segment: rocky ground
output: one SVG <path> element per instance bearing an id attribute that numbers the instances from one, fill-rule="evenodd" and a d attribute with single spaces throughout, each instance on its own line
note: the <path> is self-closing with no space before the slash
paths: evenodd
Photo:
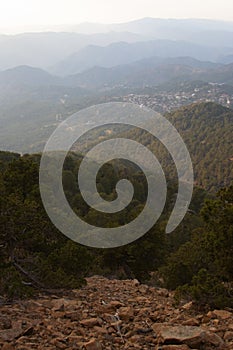
<path id="1" fill-rule="evenodd" d="M 176 308 L 174 304 L 173 294 L 164 289 L 158 289 L 141 284 L 136 280 L 132 281 L 109 280 L 98 276 L 87 278 L 87 285 L 81 289 L 65 293 L 63 297 L 54 295 L 50 296 L 44 295 L 37 299 L 21 301 L 13 304 L 0 306 L 0 349 L 5 350 L 58 349 L 103 350 L 126 349 L 155 350 L 222 349 L 233 349 L 233 310 L 220 310 L 198 313 L 194 310 L 192 302 Z"/>

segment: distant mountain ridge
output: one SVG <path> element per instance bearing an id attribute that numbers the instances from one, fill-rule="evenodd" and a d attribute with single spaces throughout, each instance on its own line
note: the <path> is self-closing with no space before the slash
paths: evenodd
<path id="1" fill-rule="evenodd" d="M 0 70 L 4 70 L 15 66 L 24 65 L 35 66 L 44 69 L 52 68 L 63 61 L 71 58 L 71 56 L 90 45 L 105 46 L 115 43 L 125 42 L 130 43 L 155 40 L 185 42 L 191 46 L 195 47 L 195 45 L 204 47 L 205 56 L 196 50 L 197 55 L 191 55 L 191 52 L 174 53 L 175 56 L 192 56 L 199 59 L 206 60 L 217 60 L 224 63 L 232 63 L 229 60 L 233 54 L 233 22 L 229 22 L 197 19 L 167 19 L 144 18 L 126 23 L 104 25 L 98 24 L 85 24 L 69 26 L 59 26 L 51 27 L 55 32 L 26 33 L 15 35 L 0 35 Z M 77 73 L 79 70 L 69 72 L 60 72 L 61 75 Z M 211 51 L 211 47 L 215 48 L 216 54 L 209 52 L 207 57 L 207 48 Z M 152 56 L 158 56 L 158 52 L 154 52 Z M 117 61 L 117 64 L 130 63 Z M 135 60 L 143 58 L 136 55 Z M 92 68 L 86 66 L 82 69 Z M 227 56 L 229 61 L 225 62 Z"/>
<path id="2" fill-rule="evenodd" d="M 206 46 L 232 47 L 233 22 L 204 19 L 165 19 L 146 17 L 148 18 L 143 18 L 124 23 L 112 24 L 107 25 L 98 23 L 83 23 L 72 28 L 77 32 L 82 33 L 96 33 L 112 31 L 120 32 L 123 31 L 127 31 L 142 35 L 145 35 L 155 39 L 176 40 L 182 40 Z"/>
<path id="3" fill-rule="evenodd" d="M 221 31 L 233 31 L 233 22 L 229 21 L 214 20 L 206 19 L 166 19 L 158 18 L 146 17 L 139 19 L 133 20 L 128 22 L 112 24 L 90 23 L 82 23 L 73 27 L 73 30 L 80 33 L 97 33 L 109 31 L 113 30 L 116 31 L 128 31 L 136 33 L 145 34 L 153 34 L 155 38 L 157 33 L 161 35 L 173 32 L 173 36 L 178 30 L 179 35 L 183 30 L 183 35 L 190 31 L 194 32 L 207 31 L 212 31 L 216 30 Z"/>
<path id="4" fill-rule="evenodd" d="M 26 33 L 15 35 L 4 35 L 0 36 L 0 70 L 12 68 L 15 66 L 24 65 L 35 66 L 40 68 L 47 69 L 64 59 L 73 53 L 89 45 L 97 45 L 104 46 L 114 42 L 118 42 L 123 40 L 126 42 L 132 42 L 147 39 L 137 34 L 122 32 L 112 32 L 88 35 L 70 32 L 43 32 L 39 33 Z"/>
<path id="5" fill-rule="evenodd" d="M 164 58 L 171 57 L 189 56 L 197 60 L 217 62 L 220 56 L 224 54 L 226 55 L 232 51 L 228 48 L 207 47 L 183 41 L 161 40 L 154 40 L 150 41 L 143 41 L 132 43 L 120 42 L 111 44 L 104 47 L 96 46 L 88 46 L 67 58 L 53 67 L 51 71 L 58 75 L 69 75 L 79 73 L 96 66 L 110 68 L 119 65 L 132 63 L 143 59 L 155 56 L 159 56 Z"/>
<path id="6" fill-rule="evenodd" d="M 218 75 L 220 74 L 222 65 L 210 62 L 197 60 L 190 57 L 177 57 L 171 58 L 151 57 L 139 61 L 124 65 L 109 68 L 99 67 L 94 67 L 82 73 L 65 77 L 64 81 L 67 85 L 80 86 L 87 88 L 102 87 L 112 87 L 118 85 L 140 87 L 145 85 L 152 86 L 156 86 L 175 79 L 182 80 L 197 80 L 203 78 L 203 74 L 210 70 L 213 76 L 216 69 Z"/>
<path id="7" fill-rule="evenodd" d="M 113 88 L 119 86 L 132 87 L 153 86 L 157 86 L 165 83 L 177 81 L 196 81 L 198 80 L 206 82 L 221 83 L 233 85 L 233 64 L 226 65 L 205 61 L 200 61 L 190 57 L 171 57 L 167 58 L 157 57 L 151 57 L 127 64 L 119 65 L 108 68 L 96 66 L 81 73 L 66 76 L 62 78 L 51 74 L 41 69 L 27 66 L 20 66 L 15 68 L 0 72 L 0 88 L 2 92 L 5 88 L 10 94 L 12 88 L 28 87 L 30 88 L 55 86 L 72 87 L 70 88 L 79 87 L 86 89 L 91 90 L 98 88 L 104 89 L 107 88 Z"/>

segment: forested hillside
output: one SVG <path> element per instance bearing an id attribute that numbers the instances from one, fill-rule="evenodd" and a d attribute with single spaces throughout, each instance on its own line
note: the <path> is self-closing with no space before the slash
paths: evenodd
<path id="1" fill-rule="evenodd" d="M 220 105 L 211 102 L 207 103 L 198 103 L 180 108 L 180 109 L 164 116 L 174 125 L 181 135 L 186 144 L 192 159 L 194 170 L 196 185 L 209 191 L 213 192 L 222 187 L 229 186 L 233 180 L 233 151 L 232 146 L 233 124 L 233 111 Z M 169 174 L 170 178 L 175 178 L 176 174 L 176 170 L 172 163 L 171 159 L 164 146 L 160 144 L 150 135 L 140 130 L 133 129 L 129 132 L 125 132 L 121 135 L 136 139 L 151 149 L 158 157 L 163 167 Z"/>
<path id="2" fill-rule="evenodd" d="M 96 274 L 121 278 L 136 278 L 145 282 L 161 285 L 161 277 L 169 288 L 177 288 L 177 295 L 187 295 L 202 302 L 221 307 L 230 303 L 229 294 L 233 277 L 232 268 L 232 226 L 232 187 L 221 191 L 216 199 L 200 189 L 195 188 L 192 203 L 186 217 L 174 233 L 168 235 L 164 233 L 166 222 L 173 207 L 176 184 L 170 181 L 168 191 L 168 199 L 162 216 L 157 224 L 142 238 L 132 244 L 115 249 L 93 249 L 82 246 L 67 239 L 54 228 L 44 211 L 39 195 L 38 174 L 40 155 L 26 155 L 20 158 L 19 155 L 1 152 L 1 163 L 0 186 L 1 195 L 0 208 L 0 293 L 2 298 L 17 298 L 32 294 L 39 290 L 46 291 L 59 288 L 74 288 L 83 284 L 85 276 Z M 109 222 L 108 215 L 102 216 L 84 203 L 78 190 L 76 173 L 82 157 L 71 153 L 64 164 L 63 183 L 67 198 L 75 212 L 85 220 L 106 227 L 119 226 L 130 220 L 141 211 L 145 202 L 146 184 L 143 174 L 136 167 L 127 167 L 121 161 L 114 168 L 111 163 L 106 164 L 100 172 L 97 179 L 97 186 L 102 196 L 108 199 L 115 198 L 114 190 L 117 180 L 125 176 L 131 180 L 135 189 L 134 198 L 131 205 Z M 203 205 L 204 200 L 209 197 L 208 201 Z"/>
<path id="3" fill-rule="evenodd" d="M 181 134 L 189 150 L 193 163 L 195 174 L 195 180 L 198 185 L 212 191 L 225 186 L 229 186 L 233 180 L 233 151 L 232 146 L 233 124 L 233 111 L 219 105 L 212 103 L 201 103 L 182 108 L 178 111 L 176 111 L 167 116 L 168 118 Z"/>
<path id="4" fill-rule="evenodd" d="M 165 114 L 165 117 L 173 124 L 180 134 L 185 142 L 189 151 L 192 161 L 194 169 L 195 184 L 200 187 L 213 193 L 222 187 L 229 186 L 233 180 L 233 151 L 232 146 L 233 124 L 233 110 L 211 102 L 197 103 L 183 107 L 173 112 Z M 96 130 L 88 134 L 88 140 L 83 138 L 73 146 L 73 150 L 85 153 L 89 149 L 102 140 L 118 136 L 129 138 L 136 140 L 150 149 L 158 158 L 164 170 L 169 178 L 174 180 L 176 177 L 176 169 L 171 157 L 164 146 L 160 143 L 151 135 L 140 129 L 135 128 L 129 129 L 121 127 L 110 126 L 111 134 L 107 133 L 102 129 Z"/>

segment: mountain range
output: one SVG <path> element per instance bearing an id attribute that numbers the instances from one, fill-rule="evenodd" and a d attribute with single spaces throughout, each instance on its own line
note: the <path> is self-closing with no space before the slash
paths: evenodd
<path id="1" fill-rule="evenodd" d="M 189 56 L 199 60 L 210 61 L 216 62 L 223 53 L 227 54 L 233 51 L 228 48 L 204 46 L 183 41 L 159 40 L 155 40 L 151 41 L 143 41 L 132 43 L 120 42 L 111 44 L 104 47 L 98 46 L 88 46 L 67 58 L 55 66 L 51 71 L 59 75 L 65 75 L 79 73 L 95 66 L 99 66 L 107 68 L 123 64 L 133 63 L 139 60 L 152 57 L 154 56 L 164 58 L 172 58 L 182 56 Z"/>
<path id="2" fill-rule="evenodd" d="M 226 66 L 206 61 L 201 61 L 188 57 L 160 58 L 162 57 L 151 57 L 129 64 L 121 65 L 109 68 L 99 67 L 97 66 L 78 74 L 67 76 L 64 80 L 66 84 L 76 86 L 81 86 L 85 88 L 111 88 L 115 86 L 134 87 L 153 86 L 157 86 L 166 82 L 175 80 L 182 81 L 186 80 L 191 81 L 197 80 L 210 81 L 221 83 L 229 83 L 233 82 L 232 71 L 233 73 L 233 67 L 231 64 Z"/>
<path id="3" fill-rule="evenodd" d="M 11 94 L 20 89 L 25 89 L 50 86 L 54 88 L 60 86 L 73 88 L 78 87 L 90 90 L 112 88 L 118 86 L 132 87 L 155 86 L 175 80 L 180 81 L 192 81 L 199 80 L 216 83 L 233 85 L 233 64 L 224 65 L 206 61 L 200 61 L 190 57 L 176 57 L 172 58 L 150 57 L 129 64 L 117 65 L 109 68 L 97 66 L 88 69 L 81 73 L 60 77 L 49 73 L 41 69 L 27 66 L 21 66 L 0 72 L 0 90 L 3 95 L 7 93 Z"/>
<path id="4" fill-rule="evenodd" d="M 0 148 L 21 151 L 40 151 L 46 139 L 60 121 L 75 112 L 90 105 L 121 98 L 136 91 L 139 95 L 154 89 L 161 92 L 153 101 L 156 106 L 161 106 L 161 113 L 196 101 L 214 101 L 232 108 L 233 67 L 233 23 L 228 22 L 201 20 L 166 20 L 145 18 L 140 20 L 122 24 L 102 25 L 87 24 L 73 27 L 73 32 L 56 32 L 28 33 L 16 35 L 0 35 L 0 113 L 1 133 Z M 171 91 L 170 100 L 166 98 L 167 91 Z M 205 83 L 205 90 L 199 87 Z M 184 91 L 184 85 L 188 92 Z"/>
<path id="5" fill-rule="evenodd" d="M 93 23 L 82 23 L 78 25 L 67 27 L 66 26 L 54 28 L 55 30 L 70 31 L 86 34 L 102 33 L 111 31 L 120 32 L 131 32 L 152 37 L 152 38 L 186 40 L 196 34 L 206 32 L 212 33 L 213 32 L 233 32 L 233 23 L 231 22 L 217 20 L 199 19 L 165 19 L 147 17 L 124 23 L 109 24 Z"/>
<path id="6" fill-rule="evenodd" d="M 0 71 L 20 65 L 35 66 L 62 75 L 77 73 L 97 64 L 107 61 L 107 67 L 119 64 L 129 63 L 150 56 L 191 56 L 203 60 L 212 60 L 224 63 L 231 63 L 233 52 L 233 22 L 193 19 L 166 19 L 144 18 L 126 23 L 106 25 L 96 24 L 84 24 L 65 27 L 55 27 L 54 32 L 26 33 L 14 35 L 0 35 Z M 116 43 L 118 50 L 116 55 L 116 47 L 111 45 Z M 72 70 L 65 64 L 72 64 Z M 125 52 L 127 57 L 122 58 Z M 77 64 L 72 63 L 77 60 Z"/>
<path id="7" fill-rule="evenodd" d="M 121 41 L 130 42 L 144 40 L 144 37 L 134 33 L 118 32 L 112 32 L 88 35 L 69 32 L 43 32 L 41 33 L 26 33 L 14 35 L 0 35 L 0 70 L 11 68 L 21 65 L 28 65 L 35 66 L 40 68 L 47 69 L 52 66 L 61 61 L 70 55 L 89 45 L 97 45 L 104 46 L 112 43 Z"/>

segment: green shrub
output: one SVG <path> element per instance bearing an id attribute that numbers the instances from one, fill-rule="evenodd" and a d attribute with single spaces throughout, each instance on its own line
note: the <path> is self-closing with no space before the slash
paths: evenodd
<path id="1" fill-rule="evenodd" d="M 0 269 L 0 295 L 9 298 L 7 299 L 25 298 L 33 295 L 33 288 L 24 284 L 22 277 L 18 271 L 12 266 L 11 266 L 4 269 Z"/>
<path id="2" fill-rule="evenodd" d="M 211 307 L 216 308 L 233 307 L 233 299 L 229 289 L 218 279 L 214 276 L 210 275 L 205 269 L 201 269 L 198 274 L 193 276 L 191 284 L 188 284 L 178 287 L 176 291 L 176 299 L 180 300 L 181 298 L 190 299 L 197 301 L 199 306 L 203 305 L 203 306 L 208 304 Z"/>

